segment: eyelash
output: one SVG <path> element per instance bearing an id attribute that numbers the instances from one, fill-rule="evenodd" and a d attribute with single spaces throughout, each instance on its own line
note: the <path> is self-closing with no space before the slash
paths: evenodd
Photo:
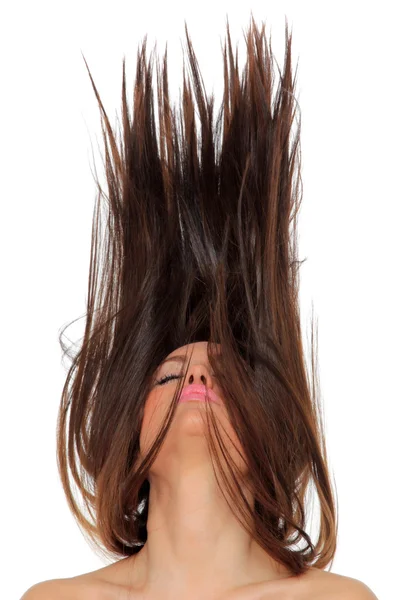
<path id="1" fill-rule="evenodd" d="M 162 379 L 156 380 L 156 384 L 158 385 L 162 385 L 168 381 L 172 379 L 176 379 L 180 377 L 179 376 L 171 374 L 172 375 L 166 375 L 161 378 Z"/>

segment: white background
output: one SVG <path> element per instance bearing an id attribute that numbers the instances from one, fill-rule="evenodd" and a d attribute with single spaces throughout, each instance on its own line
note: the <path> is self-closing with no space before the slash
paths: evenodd
<path id="1" fill-rule="evenodd" d="M 222 98 L 222 45 L 228 16 L 234 48 L 238 41 L 240 66 L 246 58 L 243 32 L 249 26 L 251 9 L 258 25 L 265 19 L 267 35 L 272 34 L 272 49 L 282 71 L 283 65 L 285 14 L 293 34 L 293 73 L 298 60 L 297 87 L 301 113 L 303 201 L 299 217 L 299 259 L 307 258 L 300 269 L 302 315 L 305 339 L 310 334 L 311 302 L 318 320 L 320 379 L 324 406 L 329 459 L 339 501 L 339 540 L 332 572 L 360 579 L 382 600 L 394 598 L 397 593 L 399 474 L 398 416 L 399 310 L 399 149 L 399 32 L 394 2 L 257 2 L 236 4 L 215 0 L 211 3 L 90 1 L 6 3 L 0 16 L 1 72 L 1 237 L 2 284 L 1 405 L 1 558 L 3 598 L 13 600 L 38 581 L 75 576 L 106 565 L 86 543 L 67 506 L 56 469 L 55 442 L 56 417 L 65 374 L 57 337 L 62 326 L 85 313 L 92 213 L 96 191 L 93 176 L 93 155 L 102 144 L 99 111 L 81 52 L 85 56 L 112 124 L 120 109 L 122 58 L 126 56 L 128 89 L 132 89 L 138 45 L 148 33 L 148 56 L 156 40 L 160 58 L 168 41 L 170 96 L 177 101 L 182 87 L 182 49 L 185 45 L 185 18 L 208 93 L 214 90 L 218 109 Z M 84 330 L 82 318 L 65 333 L 75 342 Z M 96 165 L 102 181 L 101 162 L 96 153 Z"/>

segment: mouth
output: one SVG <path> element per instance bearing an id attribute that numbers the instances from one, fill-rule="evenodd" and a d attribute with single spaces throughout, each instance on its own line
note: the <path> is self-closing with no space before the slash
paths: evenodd
<path id="1" fill-rule="evenodd" d="M 188 385 L 183 388 L 180 398 L 179 402 L 197 401 L 198 402 L 205 402 L 208 400 L 220 404 L 221 402 L 219 398 L 212 389 L 207 389 L 208 395 L 208 399 L 206 396 L 206 386 L 202 385 Z"/>

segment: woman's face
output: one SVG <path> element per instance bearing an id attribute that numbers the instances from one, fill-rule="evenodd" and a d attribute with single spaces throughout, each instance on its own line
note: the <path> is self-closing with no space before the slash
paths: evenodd
<path id="1" fill-rule="evenodd" d="M 241 460 L 229 438 L 242 450 L 237 437 L 231 425 L 225 405 L 223 395 L 208 361 L 207 350 L 208 342 L 204 341 L 191 344 L 177 348 L 166 357 L 155 371 L 152 387 L 145 404 L 140 437 L 140 450 L 142 457 L 147 454 L 167 418 L 168 410 L 173 400 L 175 391 L 179 383 L 180 373 L 182 362 L 178 360 L 165 360 L 180 356 L 185 357 L 186 350 L 189 364 L 184 385 L 193 384 L 205 385 L 216 393 L 221 403 L 209 402 L 208 406 L 214 413 L 224 445 L 238 464 Z M 207 442 L 205 435 L 207 427 L 206 404 L 201 402 L 179 402 L 171 426 L 165 438 L 159 454 L 151 467 L 151 472 L 160 469 L 165 461 L 173 456 L 186 456 L 196 447 L 203 447 Z M 219 352 L 219 344 L 213 344 L 213 351 Z M 214 440 L 218 449 L 218 441 Z M 165 379 L 166 375 L 172 378 Z M 210 421 L 211 433 L 213 430 Z"/>

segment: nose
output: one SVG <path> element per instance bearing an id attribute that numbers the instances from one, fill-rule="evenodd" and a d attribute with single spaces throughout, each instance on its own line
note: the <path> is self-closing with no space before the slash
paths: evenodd
<path id="1" fill-rule="evenodd" d="M 213 387 L 212 378 L 207 368 L 203 365 L 196 365 L 190 366 L 187 375 L 187 384 L 197 384 L 204 385 L 209 388 Z"/>

